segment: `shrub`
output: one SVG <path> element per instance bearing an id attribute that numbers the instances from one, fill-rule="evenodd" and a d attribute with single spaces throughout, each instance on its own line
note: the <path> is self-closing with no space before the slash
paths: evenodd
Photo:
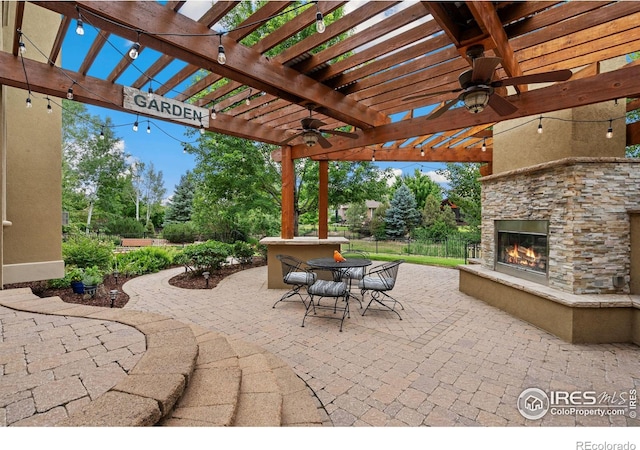
<path id="1" fill-rule="evenodd" d="M 192 243 L 196 240 L 197 234 L 195 225 L 191 222 L 186 222 L 184 223 L 175 223 L 166 225 L 163 230 L 162 234 L 164 239 L 165 239 L 172 243 Z"/>
<path id="2" fill-rule="evenodd" d="M 252 262 L 252 259 L 255 252 L 254 246 L 253 246 L 247 242 L 240 241 L 236 241 L 233 245 L 233 254 L 234 258 L 238 260 L 242 264 L 246 264 Z"/>
<path id="3" fill-rule="evenodd" d="M 139 238 L 143 237 L 145 229 L 144 225 L 138 221 L 133 218 L 127 217 L 123 217 L 114 219 L 108 223 L 107 228 L 109 233 L 125 237 L 135 238 Z"/>
<path id="4" fill-rule="evenodd" d="M 106 270 L 110 267 L 113 255 L 114 246 L 112 242 L 81 235 L 74 235 L 62 244 L 62 253 L 65 264 L 82 268 L 96 266 L 101 269 Z"/>
<path id="5" fill-rule="evenodd" d="M 157 272 L 170 266 L 173 262 L 174 258 L 172 252 L 167 249 L 156 247 L 145 247 L 130 252 L 118 254 L 116 257 L 118 271 L 124 275 L 139 275 Z"/>
<path id="6" fill-rule="evenodd" d="M 92 266 L 84 269 L 84 273 L 82 281 L 85 286 L 93 286 L 98 285 L 102 283 L 104 278 L 104 272 L 97 266 Z"/>
<path id="7" fill-rule="evenodd" d="M 78 282 L 82 281 L 84 274 L 83 269 L 73 266 L 65 266 L 65 275 L 63 278 L 48 280 L 49 287 L 56 289 L 61 289 L 68 288 L 71 284 L 71 282 Z"/>
<path id="8" fill-rule="evenodd" d="M 206 271 L 212 271 L 219 270 L 226 261 L 228 257 L 232 255 L 232 246 L 222 242 L 212 240 L 198 244 L 192 244 L 185 247 L 182 251 L 182 256 L 177 259 L 198 273 Z"/>

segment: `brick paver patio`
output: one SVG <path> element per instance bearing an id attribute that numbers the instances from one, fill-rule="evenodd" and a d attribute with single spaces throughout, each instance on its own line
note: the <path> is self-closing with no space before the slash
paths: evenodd
<path id="1" fill-rule="evenodd" d="M 640 388 L 640 349 L 634 344 L 582 345 L 569 344 L 531 325 L 458 291 L 458 270 L 416 265 L 404 263 L 393 295 L 404 304 L 401 322 L 393 313 L 372 311 L 362 318 L 356 301 L 352 303 L 351 318 L 345 321 L 343 333 L 338 332 L 338 321 L 309 318 L 304 328 L 300 327 L 304 311 L 302 303 L 281 303 L 273 310 L 272 305 L 285 291 L 266 289 L 266 267 L 249 269 L 227 278 L 213 290 L 185 290 L 170 286 L 167 280 L 184 269 L 174 269 L 132 280 L 125 287 L 131 298 L 127 308 L 156 312 L 259 345 L 282 358 L 305 380 L 324 405 L 333 426 L 639 426 L 640 421 L 626 416 L 562 416 L 548 414 L 540 420 L 525 420 L 516 409 L 517 398 L 525 388 L 536 387 L 545 390 L 588 390 L 611 394 Z"/>

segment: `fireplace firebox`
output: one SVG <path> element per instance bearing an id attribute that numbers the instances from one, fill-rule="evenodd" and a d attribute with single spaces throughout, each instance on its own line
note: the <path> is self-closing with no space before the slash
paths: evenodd
<path id="1" fill-rule="evenodd" d="M 495 227 L 496 236 L 495 241 L 496 245 L 494 270 L 542 284 L 548 284 L 548 258 L 549 254 L 548 241 L 548 232 L 549 226 L 548 221 L 540 220 L 495 220 Z"/>

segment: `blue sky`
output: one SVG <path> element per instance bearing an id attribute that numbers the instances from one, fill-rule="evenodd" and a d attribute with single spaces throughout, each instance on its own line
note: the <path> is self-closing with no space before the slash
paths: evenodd
<path id="1" fill-rule="evenodd" d="M 115 134 L 124 142 L 124 151 L 145 164 L 153 163 L 156 171 L 162 171 L 166 189 L 166 196 L 171 196 L 182 175 L 196 166 L 194 156 L 183 152 L 183 143 L 193 140 L 185 135 L 186 127 L 155 119 L 139 118 L 139 131 L 133 132 L 132 126 L 136 119 L 135 114 L 87 105 L 90 114 L 104 119 L 109 116 L 115 126 Z M 85 36 L 78 36 L 75 32 L 75 22 L 69 27 L 62 51 L 63 67 L 70 70 L 78 71 L 83 58 L 98 33 L 86 20 L 84 24 Z M 105 78 L 118 61 L 129 51 L 132 43 L 119 37 L 111 35 L 88 72 L 90 76 Z M 117 80 L 118 84 L 130 85 L 161 55 L 148 48 L 143 50 L 135 61 Z M 422 163 L 384 163 L 379 162 L 375 164 L 384 169 L 390 167 L 404 174 L 412 174 L 416 168 L 426 173 L 430 173 L 438 181 L 434 171 L 445 166 L 443 164 L 430 162 Z M 184 66 L 182 62 L 176 61 L 159 73 L 151 83 L 152 88 L 157 88 L 159 83 L 163 83 Z M 164 95 L 171 98 L 188 86 L 188 80 Z M 185 5 L 204 5 L 208 7 L 208 2 L 189 2 Z M 141 90 L 147 90 L 150 84 L 145 84 Z M 147 134 L 147 124 L 152 132 Z M 192 12 L 197 16 L 198 12 Z"/>

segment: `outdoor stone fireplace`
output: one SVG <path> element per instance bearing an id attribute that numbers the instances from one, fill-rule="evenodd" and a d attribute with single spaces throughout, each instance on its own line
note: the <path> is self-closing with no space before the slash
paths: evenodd
<path id="1" fill-rule="evenodd" d="M 505 273 L 574 294 L 612 294 L 629 293 L 631 245 L 630 240 L 630 213 L 640 210 L 640 161 L 621 158 L 589 158 L 582 157 L 565 159 L 483 178 L 482 219 L 482 237 L 483 265 Z"/>
<path id="2" fill-rule="evenodd" d="M 640 235 L 640 160 L 610 157 L 603 158 L 573 157 L 482 177 L 482 258 L 480 264 L 460 266 L 460 290 L 555 334 L 570 342 L 640 342 L 640 302 L 637 289 L 640 270 L 638 251 L 633 252 L 632 238 Z"/>

